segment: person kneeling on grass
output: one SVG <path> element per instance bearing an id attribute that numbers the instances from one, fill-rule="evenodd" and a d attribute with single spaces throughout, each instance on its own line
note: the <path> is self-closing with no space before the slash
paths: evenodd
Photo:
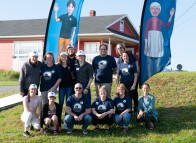
<path id="1" fill-rule="evenodd" d="M 54 92 L 48 92 L 48 103 L 44 104 L 41 117 L 40 122 L 41 129 L 40 130 L 41 135 L 44 131 L 43 126 L 44 123 L 46 127 L 45 129 L 46 133 L 53 125 L 54 129 L 54 135 L 56 136 L 60 130 L 61 124 L 61 116 L 59 104 L 55 102 L 56 96 Z"/>
<path id="2" fill-rule="evenodd" d="M 68 131 L 67 129 L 67 134 L 71 134 L 73 129 L 73 127 L 76 122 L 76 124 L 78 123 L 83 125 L 82 130 L 84 135 L 88 134 L 88 133 L 87 129 L 92 120 L 91 116 L 90 115 L 91 111 L 91 107 L 90 102 L 86 97 L 85 99 L 85 95 L 82 94 L 82 84 L 78 83 L 74 85 L 74 88 L 75 94 L 74 94 L 68 98 L 66 107 L 65 111 L 67 115 L 66 115 L 64 119 L 65 125 L 67 125 Z"/>
<path id="3" fill-rule="evenodd" d="M 127 90 L 124 84 L 121 83 L 117 88 L 116 94 L 118 95 L 114 98 L 114 105 L 116 110 L 115 111 L 115 123 L 116 123 L 122 128 L 124 132 L 128 132 L 128 126 L 131 119 L 131 114 L 130 114 L 132 106 L 131 100 L 129 96 L 127 94 Z"/>
<path id="4" fill-rule="evenodd" d="M 29 87 L 29 91 L 27 95 L 23 97 L 23 103 L 24 111 L 21 116 L 21 120 L 23 121 L 25 126 L 23 135 L 27 137 L 31 137 L 32 136 L 28 131 L 29 127 L 32 126 L 36 129 L 38 130 L 40 129 L 39 120 L 41 109 L 41 97 L 36 95 L 37 91 L 37 85 L 35 84 L 31 84 Z M 38 113 L 37 111 L 38 108 Z"/>
<path id="5" fill-rule="evenodd" d="M 107 97 L 107 93 L 108 93 L 105 85 L 104 85 L 99 88 L 99 97 L 96 98 L 92 104 L 92 124 L 95 125 L 95 129 L 93 130 L 96 130 L 100 127 L 97 125 L 101 124 L 104 125 L 102 124 L 107 124 L 106 129 L 106 131 L 109 131 L 110 127 L 114 122 L 114 106 L 113 102 L 111 98 Z"/>
<path id="6" fill-rule="evenodd" d="M 154 124 L 152 124 L 159 121 L 158 113 L 155 109 L 155 97 L 153 95 L 149 94 L 150 87 L 148 83 L 144 83 L 142 86 L 143 95 L 139 97 L 139 101 L 138 112 L 137 119 L 140 121 L 145 123 L 146 127 L 152 130 L 154 128 Z"/>

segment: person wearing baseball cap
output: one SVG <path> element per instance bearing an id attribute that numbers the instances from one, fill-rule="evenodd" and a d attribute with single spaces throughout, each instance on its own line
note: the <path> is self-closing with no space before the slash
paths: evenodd
<path id="1" fill-rule="evenodd" d="M 46 127 L 45 129 L 46 133 L 49 129 L 49 127 L 53 126 L 54 128 L 53 132 L 55 136 L 58 135 L 58 131 L 60 131 L 61 123 L 61 117 L 59 104 L 55 102 L 56 96 L 54 92 L 48 92 L 48 103 L 44 104 L 42 112 L 42 115 L 40 121 L 40 127 L 41 125 L 40 133 L 42 134 L 44 131 L 43 127 L 44 123 Z"/>
<path id="2" fill-rule="evenodd" d="M 35 85 L 39 86 L 40 80 L 40 71 L 42 64 L 39 60 L 38 62 L 38 53 L 37 51 L 33 51 L 29 53 L 30 57 L 30 58 L 27 62 L 26 61 L 23 65 L 20 72 L 19 82 L 20 90 L 20 95 L 24 96 L 27 95 L 29 87 L 32 83 L 37 84 Z M 39 92 L 35 93 L 38 94 L 38 93 Z"/>
<path id="3" fill-rule="evenodd" d="M 40 129 L 40 125 L 39 122 L 40 122 L 39 118 L 40 116 L 42 103 L 41 102 L 41 97 L 36 95 L 37 91 L 37 85 L 35 84 L 31 84 L 29 87 L 29 91 L 27 95 L 23 97 L 23 106 L 24 110 L 21 116 L 21 120 L 24 122 L 24 130 L 23 135 L 26 137 L 31 137 L 32 135 L 28 132 L 29 127 L 33 127 L 33 128 L 38 130 Z"/>
<path id="4" fill-rule="evenodd" d="M 91 102 L 91 95 L 90 88 L 93 78 L 93 69 L 92 65 L 85 60 L 86 58 L 85 54 L 83 50 L 78 50 L 78 52 L 76 54 L 76 58 L 78 61 L 78 65 L 76 65 L 76 83 L 81 83 L 84 90 L 83 89 L 83 93 L 87 99 Z"/>

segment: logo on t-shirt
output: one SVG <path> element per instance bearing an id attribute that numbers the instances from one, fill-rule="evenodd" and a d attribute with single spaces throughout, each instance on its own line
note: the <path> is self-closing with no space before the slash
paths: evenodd
<path id="1" fill-rule="evenodd" d="M 74 105 L 73 109 L 75 113 L 76 111 L 77 113 L 81 112 L 82 108 L 81 104 L 77 103 L 75 104 Z"/>
<path id="2" fill-rule="evenodd" d="M 128 69 L 129 68 L 124 68 L 121 70 L 123 75 L 128 75 L 129 74 Z"/>
<path id="3" fill-rule="evenodd" d="M 43 73 L 43 78 L 46 80 L 50 80 L 52 76 L 52 71 L 47 71 Z"/>
<path id="4" fill-rule="evenodd" d="M 106 106 L 104 105 L 99 105 L 97 108 L 97 110 L 101 112 L 105 112 L 106 110 Z"/>
<path id="5" fill-rule="evenodd" d="M 105 60 L 101 60 L 98 64 L 98 68 L 101 69 L 105 69 L 107 65 L 107 61 Z"/>
<path id="6" fill-rule="evenodd" d="M 123 110 L 124 108 L 124 104 L 122 103 L 118 103 L 117 106 L 118 111 L 119 110 Z"/>

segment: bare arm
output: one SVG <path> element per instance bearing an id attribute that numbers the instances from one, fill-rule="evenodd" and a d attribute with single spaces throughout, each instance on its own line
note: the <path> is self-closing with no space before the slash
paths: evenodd
<path id="1" fill-rule="evenodd" d="M 55 21 L 59 22 L 60 20 L 58 17 L 58 11 L 59 9 L 58 4 L 55 4 L 54 7 L 55 14 L 54 15 Z"/>

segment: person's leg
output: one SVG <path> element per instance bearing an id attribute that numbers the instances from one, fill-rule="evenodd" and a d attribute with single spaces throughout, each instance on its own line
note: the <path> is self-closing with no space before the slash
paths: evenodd
<path id="1" fill-rule="evenodd" d="M 111 91 L 112 83 L 104 83 L 105 87 L 106 85 L 107 91 L 107 96 L 110 97 L 111 97 Z"/>
<path id="2" fill-rule="evenodd" d="M 71 129 L 72 131 L 74 124 L 75 120 L 73 116 L 69 115 L 66 115 L 64 119 L 64 121 L 67 125 L 68 129 Z"/>
<path id="3" fill-rule="evenodd" d="M 24 131 L 28 131 L 28 127 L 30 126 L 31 122 L 33 116 L 31 112 L 23 112 L 21 116 L 21 120 L 24 122 Z"/>
<path id="4" fill-rule="evenodd" d="M 91 94 L 90 87 L 87 94 L 84 94 L 85 98 L 91 103 Z M 88 83 L 83 83 L 85 84 L 82 84 L 83 89 L 85 89 Z"/>
<path id="5" fill-rule="evenodd" d="M 56 115 L 53 115 L 51 119 L 52 123 L 54 127 L 54 135 L 57 135 L 58 125 L 59 127 L 58 118 Z"/>
<path id="6" fill-rule="evenodd" d="M 99 89 L 101 86 L 101 84 L 99 83 L 95 83 L 96 93 L 96 97 L 99 97 Z"/>
<path id="7" fill-rule="evenodd" d="M 137 115 L 138 103 L 138 80 L 133 94 L 134 108 L 134 114 Z"/>
<path id="8" fill-rule="evenodd" d="M 45 118 L 44 121 L 44 123 L 47 129 L 49 128 L 52 122 L 50 118 Z"/>
<path id="9" fill-rule="evenodd" d="M 31 122 L 34 128 L 34 129 L 38 130 L 42 127 L 40 127 L 40 122 L 39 118 L 38 118 L 35 116 L 34 115 Z"/>
<path id="10" fill-rule="evenodd" d="M 48 97 L 47 99 L 48 91 L 44 91 L 42 92 L 41 93 L 42 99 L 42 103 L 45 104 L 48 102 Z"/>
<path id="11" fill-rule="evenodd" d="M 106 117 L 102 119 L 104 119 L 104 124 L 106 124 L 110 127 L 114 122 L 114 114 L 109 114 L 111 115 L 104 116 Z"/>
<path id="12" fill-rule="evenodd" d="M 93 114 L 91 114 L 92 119 L 92 123 L 95 127 L 96 126 L 99 124 L 99 120 L 97 116 Z"/>
<path id="13" fill-rule="evenodd" d="M 68 51 L 67 50 L 68 45 L 70 45 L 70 41 L 72 40 L 68 39 L 65 39 L 64 46 L 64 51 Z M 71 46 L 73 46 L 72 44 Z"/>
<path id="14" fill-rule="evenodd" d="M 82 129 L 87 130 L 87 129 L 90 124 L 92 120 L 92 117 L 89 115 L 84 115 L 82 121 L 83 126 Z"/>
<path id="15" fill-rule="evenodd" d="M 74 87 L 72 86 L 68 87 L 65 88 L 66 99 L 66 103 L 67 105 L 67 101 L 68 97 L 69 97 L 74 94 Z"/>
<path id="16" fill-rule="evenodd" d="M 66 38 L 59 38 L 58 49 L 58 54 L 59 56 L 62 51 L 64 45 L 65 39 Z M 67 48 L 67 47 L 66 46 L 66 48 Z"/>
<path id="17" fill-rule="evenodd" d="M 113 117 L 115 118 L 115 123 L 119 125 L 120 126 L 122 126 L 122 120 L 119 120 L 119 114 L 117 114 Z"/>
<path id="18" fill-rule="evenodd" d="M 127 128 L 128 128 L 128 126 L 130 122 L 131 118 L 131 114 L 129 113 L 124 113 L 122 117 L 124 127 Z"/>
<path id="19" fill-rule="evenodd" d="M 60 112 L 62 115 L 62 111 L 65 98 L 65 90 L 67 89 L 63 88 L 59 88 L 59 100 Z"/>

